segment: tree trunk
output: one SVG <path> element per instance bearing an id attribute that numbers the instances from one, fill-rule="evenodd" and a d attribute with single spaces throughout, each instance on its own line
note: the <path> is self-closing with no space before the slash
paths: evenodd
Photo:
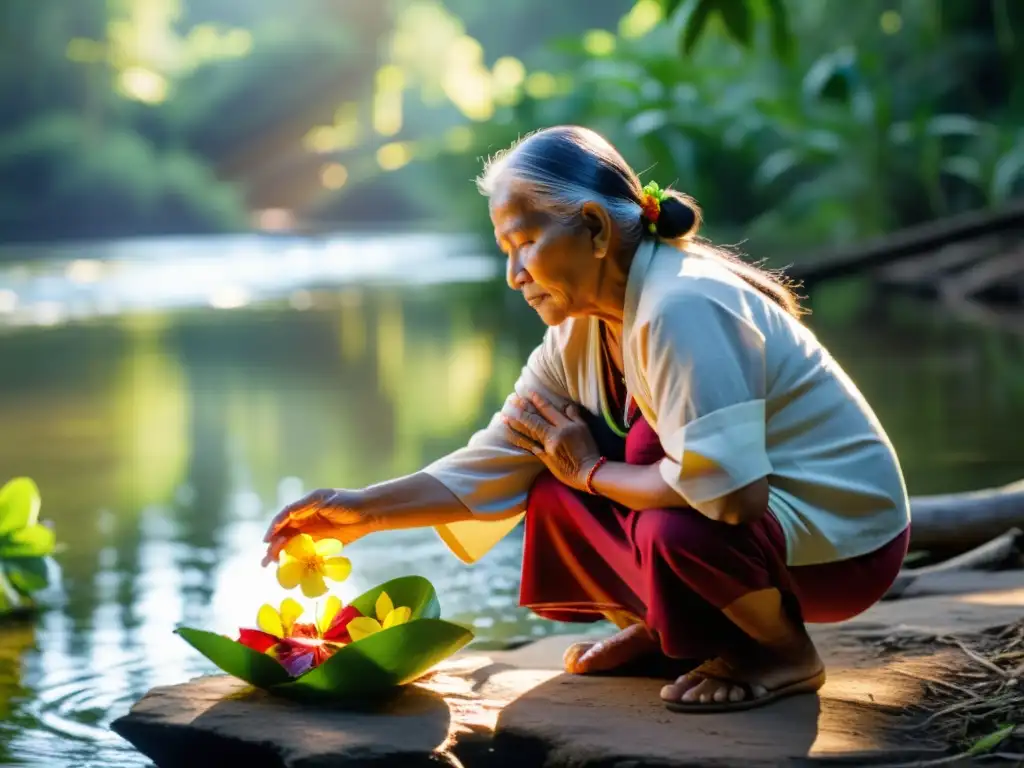
<path id="1" fill-rule="evenodd" d="M 1014 527 L 1024 529 L 1024 480 L 1001 487 L 959 494 L 920 496 L 911 498 L 911 549 L 925 550 L 938 554 L 955 554 L 978 546 L 998 537 Z"/>

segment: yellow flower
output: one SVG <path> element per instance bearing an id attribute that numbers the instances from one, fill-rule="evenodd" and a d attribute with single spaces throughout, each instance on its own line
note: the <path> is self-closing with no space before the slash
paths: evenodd
<path id="1" fill-rule="evenodd" d="M 375 610 L 377 618 L 367 617 L 358 617 L 351 620 L 348 625 L 348 630 L 353 642 L 357 641 L 388 628 L 405 623 L 411 618 L 411 608 L 407 607 L 395 608 L 391 599 L 386 593 L 382 592 L 376 601 Z"/>
<path id="2" fill-rule="evenodd" d="M 303 613 L 304 609 L 298 602 L 291 598 L 287 598 L 282 602 L 279 610 L 268 604 L 264 604 L 258 611 L 257 620 L 257 626 L 264 632 L 277 638 L 284 638 L 289 637 L 297 620 Z"/>
<path id="3" fill-rule="evenodd" d="M 323 595 L 327 590 L 325 578 L 335 581 L 344 581 L 351 573 L 351 561 L 347 558 L 338 556 L 343 547 L 342 542 L 332 539 L 323 539 L 315 542 L 309 534 L 298 534 L 285 545 L 277 572 L 278 583 L 285 589 L 292 589 L 300 585 L 305 597 L 314 598 Z"/>

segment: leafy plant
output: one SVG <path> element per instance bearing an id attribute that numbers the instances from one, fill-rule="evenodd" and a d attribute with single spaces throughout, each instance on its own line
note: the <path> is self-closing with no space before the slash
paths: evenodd
<path id="1" fill-rule="evenodd" d="M 52 529 L 37 522 L 42 500 L 37 485 L 29 478 L 21 477 L 11 480 L 0 489 L 0 615 L 33 604 L 33 594 L 45 588 L 49 582 L 48 556 L 55 550 L 55 536 Z"/>
<path id="2" fill-rule="evenodd" d="M 223 671 L 255 686 L 283 696 L 301 699 L 348 701 L 376 696 L 413 681 L 467 644 L 474 637 L 470 629 L 440 619 L 440 606 L 434 588 L 428 580 L 417 575 L 395 579 L 372 589 L 352 601 L 351 606 L 364 616 L 380 614 L 378 601 L 384 592 L 394 604 L 410 608 L 409 620 L 382 629 L 341 646 L 325 661 L 294 678 L 274 657 L 222 635 L 193 628 L 179 628 L 176 633 Z"/>

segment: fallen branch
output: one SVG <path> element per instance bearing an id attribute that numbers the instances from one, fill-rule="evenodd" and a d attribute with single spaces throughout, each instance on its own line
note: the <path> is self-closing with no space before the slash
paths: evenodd
<path id="1" fill-rule="evenodd" d="M 835 251 L 817 258 L 809 258 L 785 270 L 788 275 L 809 287 L 826 280 L 858 274 L 866 270 L 894 264 L 899 261 L 935 251 L 943 247 L 998 235 L 1024 231 L 1024 203 L 1016 202 L 1000 210 L 974 211 L 905 229 L 871 241 Z"/>
<path id="2" fill-rule="evenodd" d="M 1024 529 L 1024 480 L 1003 487 L 959 494 L 919 496 L 911 498 L 911 548 L 939 554 L 959 553 L 987 543 L 1014 528 Z"/>
<path id="3" fill-rule="evenodd" d="M 1000 536 L 969 551 L 934 565 L 917 568 L 903 568 L 895 581 L 882 599 L 888 600 L 897 599 L 913 584 L 920 578 L 933 574 L 973 570 L 990 570 L 1010 563 L 1024 551 L 1024 532 L 1017 528 L 1013 528 Z"/>

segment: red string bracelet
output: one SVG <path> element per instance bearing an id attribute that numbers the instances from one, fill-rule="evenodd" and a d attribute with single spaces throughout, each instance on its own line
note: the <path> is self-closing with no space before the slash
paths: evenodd
<path id="1" fill-rule="evenodd" d="M 607 458 L 601 455 L 598 459 L 587 475 L 585 482 L 585 487 L 588 493 L 592 495 L 598 495 L 594 488 L 593 489 L 592 481 L 595 474 L 598 469 L 607 462 Z"/>

